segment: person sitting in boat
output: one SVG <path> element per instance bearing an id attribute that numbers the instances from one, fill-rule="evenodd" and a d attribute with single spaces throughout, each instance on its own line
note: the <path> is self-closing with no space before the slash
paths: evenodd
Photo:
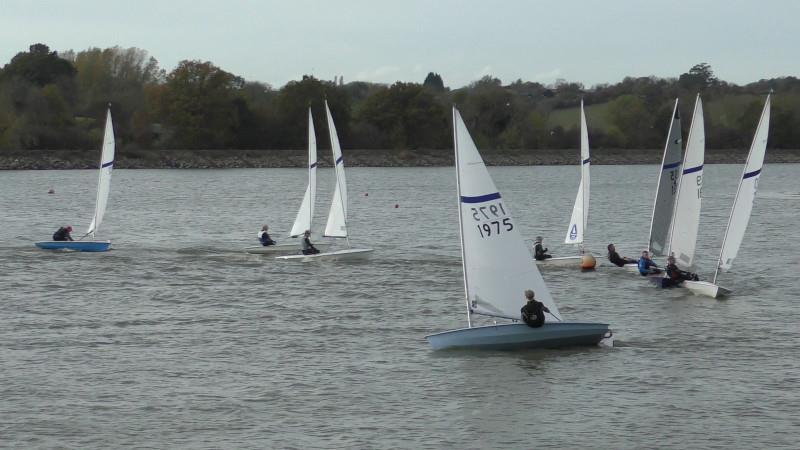
<path id="1" fill-rule="evenodd" d="M 309 255 L 321 253 L 311 242 L 310 239 L 311 231 L 307 229 L 304 233 L 304 236 L 301 243 L 302 247 L 302 255 Z"/>
<path id="2" fill-rule="evenodd" d="M 60 227 L 53 235 L 53 241 L 74 241 L 70 234 L 72 231 L 72 227 L 68 225 L 68 226 L 64 227 Z"/>
<path id="3" fill-rule="evenodd" d="M 653 274 L 658 274 L 662 272 L 660 268 L 656 264 L 649 256 L 649 252 L 644 249 L 638 262 L 638 267 L 639 273 L 643 276 L 647 276 Z"/>
<path id="4" fill-rule="evenodd" d="M 545 321 L 545 312 L 550 312 L 548 308 L 542 303 L 534 299 L 534 291 L 529 289 L 524 292 L 527 302 L 521 309 L 521 316 L 524 323 L 531 327 L 536 328 L 541 327 Z"/>
<path id="5" fill-rule="evenodd" d="M 542 240 L 542 236 L 537 236 L 534 243 L 534 259 L 539 261 L 547 259 L 553 257 L 549 254 L 547 254 L 548 249 L 543 247 Z"/>
<path id="6" fill-rule="evenodd" d="M 638 262 L 634 259 L 626 257 L 622 257 L 616 252 L 614 243 L 607 246 L 608 252 L 608 257 L 609 261 L 619 267 L 623 267 L 626 264 L 634 264 Z"/>
<path id="7" fill-rule="evenodd" d="M 262 246 L 266 246 L 275 245 L 276 241 L 272 240 L 269 235 L 268 232 L 268 227 L 267 225 L 263 225 L 260 232 L 258 234 L 258 238 L 262 245 Z"/>
<path id="8" fill-rule="evenodd" d="M 669 281 L 669 284 L 674 286 L 679 284 L 686 280 L 693 281 L 699 281 L 697 274 L 682 270 L 677 266 L 675 257 L 671 254 L 667 260 L 667 264 L 665 268 L 665 271 Z"/>

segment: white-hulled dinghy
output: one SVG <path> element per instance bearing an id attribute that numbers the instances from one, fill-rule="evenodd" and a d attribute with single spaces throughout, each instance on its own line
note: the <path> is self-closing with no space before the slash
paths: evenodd
<path id="1" fill-rule="evenodd" d="M 598 344 L 603 338 L 611 335 L 608 325 L 599 323 L 576 323 L 563 321 L 557 307 L 528 251 L 509 211 L 494 183 L 457 110 L 453 108 L 454 141 L 459 211 L 459 219 L 468 327 L 425 336 L 433 349 L 460 348 L 486 348 L 503 349 L 526 348 L 547 348 Z M 537 299 L 549 309 L 545 324 L 538 329 L 519 322 L 472 327 L 472 313 L 518 321 L 520 317 L 520 309 L 525 303 L 524 292 L 527 288 L 534 290 Z"/>
<path id="2" fill-rule="evenodd" d="M 347 223 L 347 190 L 343 158 L 338 136 L 327 101 L 325 101 L 325 105 L 333 157 L 336 180 L 333 197 L 324 234 L 325 237 L 340 238 L 345 239 L 348 248 L 340 250 L 307 255 L 295 255 L 280 256 L 276 259 L 308 261 L 324 259 L 361 259 L 368 258 L 374 249 L 360 248 L 351 248 L 348 236 Z"/>
<path id="3" fill-rule="evenodd" d="M 740 180 L 723 241 L 715 272 L 711 281 L 683 281 L 682 286 L 697 294 L 715 298 L 729 294 L 733 291 L 715 284 L 720 271 L 726 272 L 731 268 L 733 260 L 737 255 L 750 219 L 762 169 L 767 145 L 770 117 L 770 97 L 768 94 Z"/>
<path id="4" fill-rule="evenodd" d="M 81 239 L 73 241 L 49 241 L 35 242 L 36 246 L 43 249 L 80 251 L 85 252 L 100 252 L 110 250 L 111 240 L 95 240 L 96 234 L 103 219 L 107 207 L 110 191 L 111 174 L 113 166 L 115 153 L 115 140 L 110 105 L 107 112 L 99 169 L 99 176 L 94 214 L 86 234 Z M 91 236 L 91 240 L 83 240 L 86 236 Z"/>
<path id="5" fill-rule="evenodd" d="M 556 257 L 535 261 L 539 265 L 553 267 L 571 267 L 580 268 L 585 254 L 583 245 L 584 237 L 588 223 L 588 219 L 590 192 L 590 154 L 587 124 L 584 109 L 583 99 L 581 100 L 580 113 L 580 157 L 581 179 L 564 243 L 578 246 L 579 254 L 574 256 Z"/>
<path id="6" fill-rule="evenodd" d="M 316 187 L 317 155 L 317 145 L 311 107 L 308 111 L 308 185 L 290 233 L 290 238 L 296 238 L 303 235 L 304 232 L 311 229 L 312 222 L 314 211 Z M 255 254 L 283 254 L 296 253 L 300 247 L 300 241 L 266 246 L 251 246 L 244 249 L 245 252 Z M 314 243 L 317 248 L 324 249 L 330 247 L 330 242 Z"/>

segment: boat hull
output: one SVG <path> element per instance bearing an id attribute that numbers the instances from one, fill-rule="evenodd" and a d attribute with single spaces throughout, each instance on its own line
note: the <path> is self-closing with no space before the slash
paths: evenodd
<path id="1" fill-rule="evenodd" d="M 268 246 L 258 246 L 244 247 L 244 252 L 252 254 L 290 254 L 299 252 L 301 247 L 299 243 L 288 243 L 286 244 L 280 244 Z M 314 243 L 315 247 L 321 250 L 325 250 L 331 247 L 332 243 Z"/>
<path id="2" fill-rule="evenodd" d="M 561 257 L 550 258 L 543 260 L 535 260 L 537 266 L 542 267 L 568 267 L 581 268 L 582 256 L 578 255 L 577 256 Z"/>
<path id="3" fill-rule="evenodd" d="M 283 260 L 291 260 L 305 262 L 319 260 L 356 260 L 369 258 L 374 250 L 372 249 L 345 249 L 331 252 L 326 252 L 310 255 L 289 255 L 276 257 L 276 259 Z"/>
<path id="4" fill-rule="evenodd" d="M 591 323 L 557 322 L 546 324 L 539 328 L 533 328 L 521 323 L 514 323 L 467 328 L 442 332 L 426 336 L 426 338 L 434 350 L 457 348 L 489 349 L 504 350 L 542 348 L 552 348 L 596 345 L 604 338 L 611 336 L 608 324 Z"/>
<path id="5" fill-rule="evenodd" d="M 730 289 L 705 281 L 685 281 L 679 286 L 690 290 L 693 294 L 716 298 L 728 295 L 732 292 Z"/>
<path id="6" fill-rule="evenodd" d="M 76 251 L 85 252 L 101 252 L 108 251 L 111 245 L 111 241 L 44 241 L 35 243 L 36 247 L 43 249 L 50 250 Z"/>

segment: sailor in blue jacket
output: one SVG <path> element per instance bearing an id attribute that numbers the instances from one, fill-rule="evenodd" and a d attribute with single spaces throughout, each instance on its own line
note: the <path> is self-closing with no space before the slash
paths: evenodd
<path id="1" fill-rule="evenodd" d="M 658 274 L 662 272 L 661 271 L 653 260 L 649 256 L 649 252 L 644 249 L 638 262 L 638 267 L 639 273 L 643 276 L 654 274 Z"/>

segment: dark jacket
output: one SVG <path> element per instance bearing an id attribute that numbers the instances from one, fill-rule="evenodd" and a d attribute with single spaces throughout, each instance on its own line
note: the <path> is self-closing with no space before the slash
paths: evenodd
<path id="1" fill-rule="evenodd" d="M 697 276 L 687 271 L 680 270 L 676 264 L 668 264 L 665 269 L 666 273 L 669 278 L 675 282 L 681 282 L 685 280 L 694 280 Z"/>
<path id="2" fill-rule="evenodd" d="M 260 234 L 259 239 L 263 247 L 264 246 L 274 245 L 277 243 L 273 240 L 272 240 L 267 232 L 262 231 Z"/>
<path id="3" fill-rule="evenodd" d="M 541 243 L 536 243 L 534 247 L 534 258 L 537 260 L 543 260 L 551 257 L 551 255 L 547 254 L 548 249 L 543 247 Z"/>
<path id="4" fill-rule="evenodd" d="M 542 326 L 545 321 L 545 312 L 550 312 L 548 308 L 534 299 L 535 300 L 529 300 L 521 309 L 521 316 L 524 323 L 531 327 L 537 328 Z"/>
<path id="5" fill-rule="evenodd" d="M 621 267 L 628 263 L 628 261 L 620 256 L 616 251 L 610 251 L 608 257 L 609 261 L 611 262 L 617 266 Z"/>
<path id="6" fill-rule="evenodd" d="M 64 227 L 60 227 L 53 235 L 53 241 L 73 241 L 69 231 Z"/>

